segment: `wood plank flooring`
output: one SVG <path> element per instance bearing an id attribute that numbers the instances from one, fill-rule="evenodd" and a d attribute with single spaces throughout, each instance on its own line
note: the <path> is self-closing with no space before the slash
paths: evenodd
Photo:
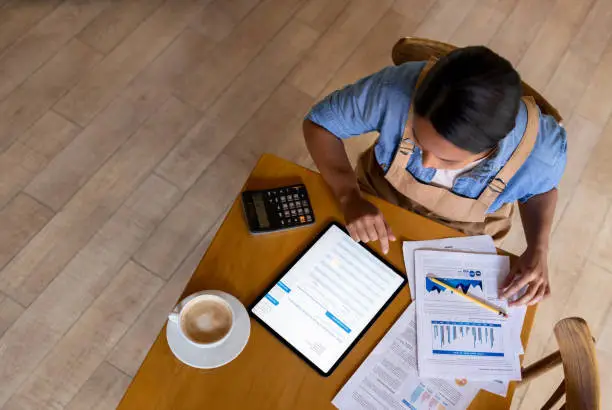
<path id="1" fill-rule="evenodd" d="M 331 91 L 390 64 L 390 48 L 400 36 L 420 35 L 461 45 L 487 44 L 513 62 L 527 81 L 543 92 L 562 112 L 569 138 L 569 155 L 553 232 L 550 264 L 553 296 L 541 305 L 525 360 L 530 363 L 556 347 L 550 330 L 561 317 L 579 315 L 587 319 L 598 342 L 604 409 L 612 409 L 612 251 L 612 2 L 606 0 L 310 0 L 4 0 L 0 4 L 0 409 L 114 409 L 214 234 L 227 209 L 261 152 L 271 152 L 312 168 L 301 135 L 301 119 L 311 105 Z M 537 409 L 556 385 L 560 372 L 553 372 L 517 390 L 513 409 Z M 373 134 L 346 143 L 353 160 L 376 138 Z M 519 254 L 526 244 L 518 226 L 503 246 Z"/>

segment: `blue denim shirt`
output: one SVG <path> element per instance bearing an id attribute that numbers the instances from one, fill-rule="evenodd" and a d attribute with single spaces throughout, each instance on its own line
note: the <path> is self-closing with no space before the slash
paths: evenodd
<path id="1" fill-rule="evenodd" d="M 307 118 L 342 139 L 376 131 L 380 134 L 375 146 L 375 155 L 378 163 L 386 170 L 392 161 L 404 131 L 415 83 L 426 62 L 410 62 L 402 65 L 389 67 L 332 93 L 312 108 Z M 496 211 L 504 204 L 518 201 L 525 202 L 532 196 L 547 192 L 558 186 L 564 170 L 566 161 L 566 131 L 550 116 L 541 114 L 537 140 L 530 155 L 489 209 L 489 213 Z M 521 102 L 514 129 L 500 142 L 495 153 L 471 170 L 457 177 L 451 190 L 456 194 L 471 198 L 477 198 L 508 160 L 522 138 L 527 122 L 526 106 Z M 421 182 L 430 183 L 437 170 L 422 167 L 420 148 L 416 147 L 406 169 Z"/>

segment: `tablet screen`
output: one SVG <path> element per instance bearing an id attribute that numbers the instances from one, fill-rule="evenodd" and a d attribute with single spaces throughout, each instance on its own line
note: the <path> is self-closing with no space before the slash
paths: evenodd
<path id="1" fill-rule="evenodd" d="M 396 293 L 405 281 L 403 276 L 366 247 L 354 241 L 337 224 L 332 224 L 289 268 L 252 307 L 251 313 L 325 375 L 329 374 L 338 362 Z"/>

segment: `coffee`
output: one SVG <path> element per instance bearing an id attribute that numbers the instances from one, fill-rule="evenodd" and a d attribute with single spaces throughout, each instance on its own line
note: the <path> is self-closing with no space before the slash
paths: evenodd
<path id="1" fill-rule="evenodd" d="M 233 320 L 232 312 L 226 302 L 215 297 L 210 298 L 204 297 L 191 301 L 182 309 L 180 321 L 180 325 L 183 332 L 191 341 L 201 344 L 208 344 L 218 342 L 223 338 L 231 331 Z"/>

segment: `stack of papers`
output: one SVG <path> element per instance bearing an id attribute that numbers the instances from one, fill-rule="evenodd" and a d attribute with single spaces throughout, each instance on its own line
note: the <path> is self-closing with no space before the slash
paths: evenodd
<path id="1" fill-rule="evenodd" d="M 509 257 L 496 255 L 493 242 L 489 236 L 464 237 L 433 241 L 404 243 L 404 254 L 412 297 L 416 298 L 419 376 L 424 377 L 438 377 L 446 375 L 474 380 L 503 382 L 505 396 L 508 380 L 521 380 L 519 355 L 524 353 L 520 338 L 526 307 L 509 308 L 506 300 L 498 299 L 498 288 L 510 271 Z M 429 274 L 489 304 L 500 308 L 509 314 L 509 318 L 505 319 L 471 302 L 440 288 L 428 279 Z M 490 391 L 487 385 L 482 387 Z"/>
<path id="2" fill-rule="evenodd" d="M 369 409 L 442 409 L 446 410 L 465 409 L 477 394 L 479 387 L 472 382 L 458 379 L 446 380 L 441 378 L 435 379 L 423 379 L 418 376 L 417 366 L 416 304 L 412 303 L 403 313 L 384 337 L 332 401 L 333 405 L 342 410 Z"/>
<path id="3" fill-rule="evenodd" d="M 526 308 L 509 308 L 506 301 L 497 299 L 499 285 L 510 271 L 508 257 L 497 255 L 492 239 L 488 236 L 468 237 L 416 242 L 404 242 L 403 250 L 411 295 L 413 302 L 402 315 L 334 399 L 332 403 L 341 410 L 358 409 L 465 409 L 481 388 L 504 397 L 507 393 L 508 381 L 520 379 L 519 355 L 523 353 L 520 336 Z M 433 276 L 493 306 L 501 308 L 510 315 L 505 319 L 434 284 L 427 276 Z"/>

